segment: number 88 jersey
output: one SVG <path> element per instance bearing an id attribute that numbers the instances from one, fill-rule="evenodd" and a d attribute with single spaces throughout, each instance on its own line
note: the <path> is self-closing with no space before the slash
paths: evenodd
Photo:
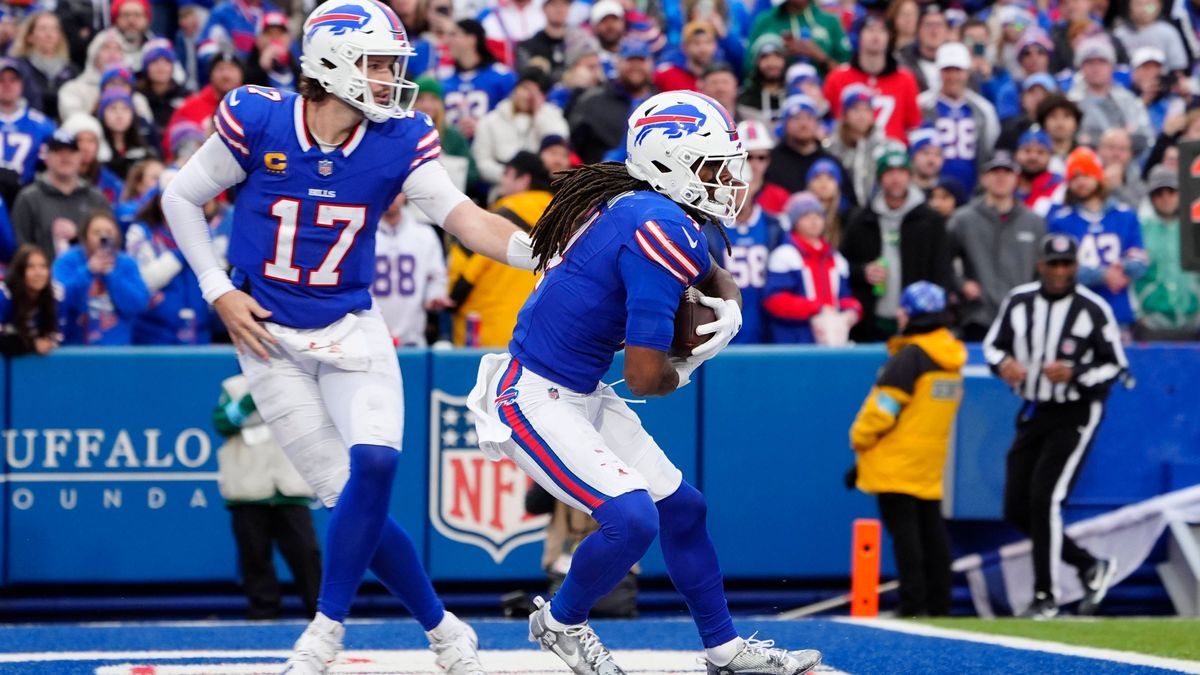
<path id="1" fill-rule="evenodd" d="M 272 321 L 299 329 L 330 325 L 346 314 L 371 308 L 370 286 L 373 281 L 375 235 L 380 216 L 402 188 L 409 173 L 440 154 L 438 134 L 428 117 L 420 112 L 377 124 L 364 120 L 341 146 L 326 154 L 307 130 L 304 101 L 298 94 L 248 85 L 227 93 L 214 116 L 215 130 L 247 175 L 237 190 L 228 258 L 233 268 L 233 284 L 249 293 L 272 314 Z"/>

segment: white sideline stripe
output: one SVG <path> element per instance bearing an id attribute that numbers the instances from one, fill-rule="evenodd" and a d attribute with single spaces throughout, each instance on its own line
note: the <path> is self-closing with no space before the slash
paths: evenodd
<path id="1" fill-rule="evenodd" d="M 1022 650 L 1108 661 L 1131 665 L 1151 667 L 1186 673 L 1200 674 L 1200 661 L 1177 659 L 1102 648 L 1069 645 L 1064 643 L 1018 637 L 1006 636 L 930 626 L 896 619 L 855 619 L 835 617 L 833 621 L 926 637 L 942 638 L 981 643 Z"/>
<path id="2" fill-rule="evenodd" d="M 146 666 L 152 666 L 155 675 L 240 675 L 275 674 L 291 652 L 284 650 L 247 650 L 239 651 L 80 652 L 13 654 L 4 655 L 3 662 L 16 663 L 111 660 L 129 661 L 123 664 L 97 667 L 96 675 L 129 675 L 145 671 Z M 357 650 L 344 653 L 338 663 L 331 668 L 331 674 L 396 673 L 398 668 L 407 675 L 443 673 L 435 664 L 433 654 L 427 649 L 417 650 Z M 655 675 L 693 674 L 702 671 L 701 651 L 614 650 L 614 656 L 630 674 Z M 529 649 L 511 650 L 486 650 L 481 652 L 481 659 L 492 675 L 532 673 L 563 673 L 563 663 L 551 653 L 538 651 L 531 645 Z M 149 662 L 165 659 L 260 659 L 267 662 L 253 663 L 158 664 Z M 814 672 L 838 675 L 847 674 L 826 665 L 820 665 Z"/>
<path id="3" fill-rule="evenodd" d="M 135 482 L 184 481 L 217 481 L 218 472 L 152 472 L 148 473 L 130 472 L 36 472 L 24 473 L 18 472 L 0 475 L 0 483 L 91 482 L 112 482 L 116 481 Z"/>

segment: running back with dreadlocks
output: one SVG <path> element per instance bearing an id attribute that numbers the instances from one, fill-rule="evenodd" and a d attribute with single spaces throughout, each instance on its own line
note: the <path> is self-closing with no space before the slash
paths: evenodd
<path id="1" fill-rule="evenodd" d="M 601 162 L 557 173 L 553 183 L 555 196 L 536 224 L 531 235 L 533 254 L 538 261 L 538 271 L 544 270 L 547 264 L 562 252 L 587 215 L 597 206 L 620 194 L 631 191 L 653 190 L 649 183 L 630 176 L 623 162 Z M 683 204 L 678 205 L 697 222 L 712 220 L 710 216 Z M 728 250 L 730 243 L 724 227 L 717 227 L 725 241 Z"/>

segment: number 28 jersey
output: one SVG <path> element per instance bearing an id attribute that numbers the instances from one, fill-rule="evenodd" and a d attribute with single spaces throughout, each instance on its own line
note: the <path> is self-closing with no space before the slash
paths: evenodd
<path id="1" fill-rule="evenodd" d="M 437 129 L 423 112 L 377 124 L 364 120 L 340 147 L 326 154 L 307 130 L 303 99 L 294 93 L 247 85 L 229 92 L 220 104 L 214 118 L 215 130 L 247 175 L 237 192 L 228 254 L 234 286 L 245 289 L 272 314 L 273 322 L 298 328 L 315 328 L 332 324 L 346 314 L 372 307 L 370 288 L 375 276 L 375 234 L 382 213 L 397 195 L 411 172 L 441 153 Z"/>

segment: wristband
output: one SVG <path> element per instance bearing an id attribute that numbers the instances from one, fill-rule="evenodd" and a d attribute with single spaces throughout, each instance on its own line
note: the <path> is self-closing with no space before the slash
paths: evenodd
<path id="1" fill-rule="evenodd" d="M 515 268 L 533 271 L 537 266 L 537 261 L 533 254 L 531 237 L 528 233 L 518 230 L 512 234 L 508 242 L 506 259 L 509 265 Z"/>

